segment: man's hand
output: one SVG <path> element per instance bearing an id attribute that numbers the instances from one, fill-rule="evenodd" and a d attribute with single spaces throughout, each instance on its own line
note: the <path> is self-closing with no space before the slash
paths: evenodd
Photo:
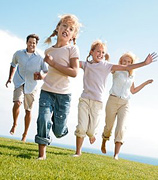
<path id="1" fill-rule="evenodd" d="M 34 80 L 41 80 L 42 78 L 42 76 L 40 72 L 35 72 L 34 75 Z"/>
<path id="2" fill-rule="evenodd" d="M 12 83 L 11 82 L 10 78 L 6 83 L 7 84 L 5 84 L 8 89 L 8 83 Z"/>

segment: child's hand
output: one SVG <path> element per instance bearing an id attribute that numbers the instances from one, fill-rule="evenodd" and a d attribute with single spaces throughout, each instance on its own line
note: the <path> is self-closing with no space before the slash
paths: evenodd
<path id="1" fill-rule="evenodd" d="M 44 60 L 45 62 L 49 64 L 49 65 L 53 67 L 55 63 L 53 60 L 53 57 L 51 55 L 47 54 L 46 53 Z"/>
<path id="2" fill-rule="evenodd" d="M 147 80 L 146 83 L 149 84 L 153 82 L 153 79 L 149 79 L 151 80 Z"/>
<path id="3" fill-rule="evenodd" d="M 147 65 L 158 60 L 156 58 L 158 57 L 157 53 L 153 52 L 153 53 L 148 55 L 144 62 L 145 62 L 146 66 Z"/>

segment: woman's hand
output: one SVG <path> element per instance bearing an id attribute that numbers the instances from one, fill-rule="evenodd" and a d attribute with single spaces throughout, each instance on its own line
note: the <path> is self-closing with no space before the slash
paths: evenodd
<path id="1" fill-rule="evenodd" d="M 153 52 L 153 53 L 148 55 L 145 60 L 144 63 L 147 65 L 158 60 L 156 58 L 158 57 L 157 53 Z"/>
<path id="2" fill-rule="evenodd" d="M 146 85 L 152 83 L 153 81 L 153 79 L 150 79 L 146 81 Z"/>

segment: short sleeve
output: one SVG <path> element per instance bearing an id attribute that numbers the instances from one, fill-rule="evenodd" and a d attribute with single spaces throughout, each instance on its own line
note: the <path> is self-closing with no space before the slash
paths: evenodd
<path id="1" fill-rule="evenodd" d="M 84 61 L 80 61 L 81 67 L 83 69 L 85 69 L 85 66 L 86 62 Z"/>
<path id="2" fill-rule="evenodd" d="M 105 63 L 103 63 L 106 68 L 107 71 L 110 72 L 111 72 L 112 66 L 115 65 L 106 61 L 103 62 Z"/>
<path id="3" fill-rule="evenodd" d="M 18 64 L 17 53 L 18 52 L 15 52 L 12 59 L 11 66 L 16 67 L 16 64 Z"/>
<path id="4" fill-rule="evenodd" d="M 80 58 L 80 54 L 78 46 L 75 45 L 71 47 L 70 54 L 70 58 L 78 58 L 79 59 Z"/>

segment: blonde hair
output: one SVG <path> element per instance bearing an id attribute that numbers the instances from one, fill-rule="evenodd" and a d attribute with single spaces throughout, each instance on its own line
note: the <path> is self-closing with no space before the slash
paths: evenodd
<path id="1" fill-rule="evenodd" d="M 105 43 L 104 44 L 101 40 L 97 40 L 93 42 L 91 46 L 91 48 L 89 52 L 89 54 L 86 59 L 86 61 L 90 62 L 89 59 L 89 58 L 91 55 L 91 51 L 94 51 L 97 46 L 100 46 L 104 48 L 105 50 L 106 51 L 107 51 L 107 47 Z M 109 55 L 107 52 L 105 55 L 105 60 L 107 60 L 108 61 L 110 56 Z"/>
<path id="2" fill-rule="evenodd" d="M 76 39 L 79 32 L 81 26 L 82 26 L 81 22 L 80 24 L 78 18 L 74 15 L 70 14 L 66 14 L 64 15 L 59 16 L 60 20 L 57 25 L 55 29 L 51 35 L 45 40 L 45 43 L 50 44 L 51 42 L 51 37 L 57 36 L 58 34 L 57 29 L 60 25 L 60 24 L 64 22 L 65 23 L 70 24 L 68 25 L 73 25 L 75 29 L 73 37 L 73 39 L 69 41 L 73 41 L 74 46 L 76 43 Z"/>
<path id="3" fill-rule="evenodd" d="M 123 58 L 127 57 L 131 58 L 132 62 L 131 60 L 131 64 L 134 64 L 136 61 L 137 59 L 138 61 L 138 57 L 136 55 L 131 52 L 127 52 L 125 53 L 121 56 L 119 60 L 119 64 L 123 64 L 122 63 Z M 133 70 L 129 71 L 129 74 L 130 76 L 133 75 Z"/>

